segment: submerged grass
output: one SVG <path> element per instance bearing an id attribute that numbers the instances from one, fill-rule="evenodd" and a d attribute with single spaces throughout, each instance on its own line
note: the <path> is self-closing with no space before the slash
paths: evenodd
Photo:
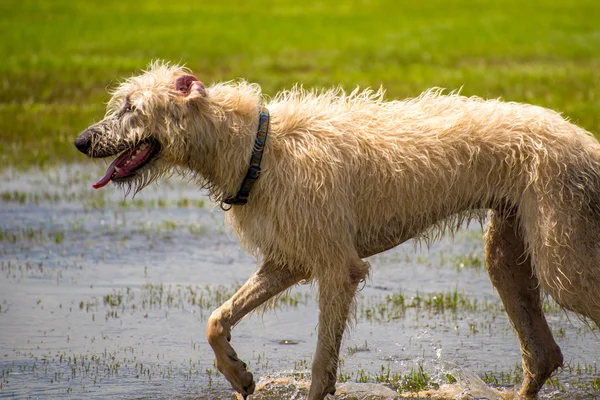
<path id="1" fill-rule="evenodd" d="M 341 367 L 338 376 L 338 382 L 343 383 L 353 381 L 359 383 L 372 383 L 381 384 L 394 389 L 399 394 L 404 394 L 411 393 L 415 394 L 430 389 L 439 389 L 440 385 L 446 383 L 455 383 L 456 379 L 449 373 L 435 379 L 430 372 L 424 368 L 423 363 L 417 363 L 412 366 L 404 373 L 392 370 L 389 364 L 387 365 L 382 364 L 379 371 L 374 373 L 361 368 L 351 372 L 344 372 Z M 298 374 L 293 375 L 296 379 L 304 379 L 304 374 L 300 373 L 300 378 L 298 378 Z M 305 364 L 300 363 L 301 366 Z"/>
<path id="2" fill-rule="evenodd" d="M 383 298 L 379 297 L 367 298 L 361 297 L 359 304 L 359 316 L 373 323 L 382 323 L 404 318 L 409 310 L 419 313 L 424 312 L 430 317 L 447 314 L 457 317 L 466 312 L 477 312 L 484 313 L 491 318 L 502 311 L 502 305 L 497 301 L 488 301 L 469 296 L 455 289 L 444 292 L 426 293 L 417 293 L 410 297 L 399 291 L 388 295 Z"/>
<path id="3" fill-rule="evenodd" d="M 102 310 L 100 306 L 100 301 L 96 298 L 81 300 L 79 304 L 80 309 L 93 314 L 102 311 L 106 311 L 106 319 L 113 318 L 119 318 L 124 314 L 142 313 L 147 317 L 149 312 L 158 310 L 187 309 L 197 310 L 202 318 L 207 317 L 211 312 L 222 304 L 234 294 L 241 287 L 234 285 L 206 285 L 202 286 L 194 285 L 170 285 L 146 283 L 137 289 L 130 288 L 116 289 L 102 297 Z M 272 308 L 282 310 L 280 309 L 296 308 L 301 305 L 306 305 L 309 300 L 309 294 L 297 292 L 293 293 L 286 292 L 273 303 Z"/>
<path id="4" fill-rule="evenodd" d="M 274 1 L 266 7 L 256 0 L 212 3 L 177 0 L 165 2 L 135 0 L 128 2 L 108 0 L 101 3 L 33 0 L 25 2 L 10 1 L 0 5 L 0 54 L 4 55 L 0 70 L 0 168 L 38 166 L 82 159 L 71 144 L 78 132 L 103 116 L 107 87 L 145 67 L 149 60 L 159 58 L 186 63 L 205 82 L 243 78 L 260 83 L 268 95 L 299 81 L 308 87 L 326 87 L 340 84 L 349 90 L 357 86 L 385 86 L 391 99 L 412 96 L 431 86 L 462 88 L 464 94 L 529 102 L 557 109 L 592 132 L 600 133 L 600 75 L 599 33 L 600 17 L 596 0 L 522 2 L 517 0 L 502 0 L 494 2 L 465 0 L 416 2 L 386 0 L 370 2 L 361 1 L 300 3 L 289 0 Z"/>
<path id="5" fill-rule="evenodd" d="M 92 194 L 88 191 L 59 192 L 55 191 L 50 192 L 42 190 L 36 191 L 29 191 L 9 190 L 0 192 L 0 203 L 16 203 L 21 205 L 32 204 L 56 204 L 69 202 L 80 203 L 84 203 L 85 207 L 91 209 L 106 209 L 108 204 L 106 197 L 105 192 L 95 192 Z M 175 199 L 166 199 L 162 198 L 154 199 L 146 199 L 132 198 L 122 199 L 118 201 L 112 201 L 110 205 L 129 210 L 134 209 L 178 208 L 205 208 L 206 204 L 205 199 L 196 199 L 185 197 L 179 197 Z"/>

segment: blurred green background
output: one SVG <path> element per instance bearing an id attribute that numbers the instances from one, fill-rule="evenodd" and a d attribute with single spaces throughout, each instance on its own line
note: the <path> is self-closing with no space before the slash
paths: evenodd
<path id="1" fill-rule="evenodd" d="M 50 166 L 61 162 L 83 160 L 71 144 L 80 131 L 103 116 L 107 89 L 121 78 L 137 73 L 152 59 L 163 59 L 186 64 L 205 83 L 241 77 L 261 84 L 265 93 L 271 95 L 300 81 L 309 88 L 341 85 L 348 89 L 360 86 L 385 86 L 389 99 L 415 96 L 428 87 L 462 88 L 462 94 L 533 103 L 558 110 L 580 125 L 596 134 L 600 133 L 600 4 L 597 0 L 497 0 L 493 1 L 441 0 L 406 1 L 402 0 L 316 2 L 292 0 L 255 1 L 139 1 L 8 0 L 0 3 L 0 77 L 0 167 Z"/>

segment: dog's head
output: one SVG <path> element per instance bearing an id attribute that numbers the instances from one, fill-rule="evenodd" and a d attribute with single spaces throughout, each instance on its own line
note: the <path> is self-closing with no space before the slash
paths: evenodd
<path id="1" fill-rule="evenodd" d="M 127 79 L 114 90 L 104 119 L 83 131 L 74 142 L 77 149 L 92 158 L 102 158 L 115 157 L 114 161 L 110 164 L 104 177 L 94 184 L 95 188 L 103 187 L 111 181 L 139 190 L 172 168 L 187 163 L 187 139 L 185 133 L 188 129 L 189 115 L 198 115 L 206 105 L 207 92 L 204 84 L 182 67 L 157 62 L 153 64 L 141 75 Z"/>

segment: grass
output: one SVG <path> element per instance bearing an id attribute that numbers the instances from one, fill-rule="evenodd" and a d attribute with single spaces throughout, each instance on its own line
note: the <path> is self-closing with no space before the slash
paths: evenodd
<path id="1" fill-rule="evenodd" d="M 478 312 L 492 317 L 496 315 L 501 311 L 501 307 L 500 303 L 483 300 L 479 300 L 472 296 L 467 295 L 454 289 L 446 292 L 424 293 L 417 292 L 414 296 L 408 297 L 401 291 L 390 294 L 383 298 L 378 297 L 370 298 L 361 297 L 359 305 L 359 316 L 371 322 L 384 323 L 399 319 L 405 318 L 408 309 L 418 313 L 424 312 L 430 317 L 437 315 L 449 314 L 455 317 L 460 317 L 467 312 Z"/>
<path id="2" fill-rule="evenodd" d="M 152 59 L 160 58 L 187 64 L 203 81 L 210 82 L 242 77 L 261 84 L 265 93 L 272 95 L 298 81 L 309 87 L 340 85 L 350 89 L 356 86 L 386 86 L 389 99 L 414 96 L 430 86 L 461 88 L 464 94 L 528 102 L 557 109 L 590 131 L 600 134 L 600 52 L 600 11 L 596 0 L 472 1 L 463 0 L 415 2 L 390 0 L 301 3 L 289 0 L 276 0 L 265 6 L 257 0 L 225 2 L 151 1 L 132 1 L 74 2 L 65 0 L 45 1 L 40 0 L 22 1 L 10 0 L 0 5 L 0 52 L 3 56 L 0 72 L 0 167 L 26 168 L 82 160 L 72 145 L 77 133 L 103 115 L 107 87 L 143 68 Z"/>
<path id="3" fill-rule="evenodd" d="M 421 363 L 417 363 L 416 366 L 411 367 L 410 370 L 403 374 L 398 372 L 391 371 L 389 363 L 387 366 L 382 364 L 379 372 L 373 374 L 360 367 L 356 372 L 345 373 L 340 370 L 338 377 L 338 382 L 347 382 L 353 380 L 358 383 L 376 383 L 388 386 L 396 390 L 399 394 L 404 393 L 417 393 L 429 389 L 438 389 L 441 382 L 434 380 L 432 376 L 426 371 Z M 447 374 L 441 380 L 445 383 L 455 383 L 456 379 L 451 375 Z"/>

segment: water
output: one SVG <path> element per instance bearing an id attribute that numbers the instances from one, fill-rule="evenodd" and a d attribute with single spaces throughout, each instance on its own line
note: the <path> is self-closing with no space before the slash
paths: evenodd
<path id="1" fill-rule="evenodd" d="M 232 399 L 233 393 L 227 381 L 215 372 L 213 354 L 205 338 L 205 324 L 210 313 L 246 280 L 257 262 L 243 252 L 223 225 L 223 214 L 195 186 L 174 178 L 145 189 L 133 199 L 123 200 L 123 194 L 111 187 L 96 191 L 90 186 L 102 173 L 101 168 L 75 165 L 47 171 L 6 171 L 1 178 L 0 193 L 0 398 L 157 398 Z M 416 371 L 423 371 L 434 386 L 448 384 L 448 374 L 457 382 L 437 390 L 447 397 L 493 398 L 498 394 L 489 385 L 512 387 L 519 381 L 520 347 L 483 267 L 482 227 L 474 224 L 460 231 L 453 239 L 447 236 L 427 250 L 411 242 L 370 259 L 374 274 L 361 291 L 356 326 L 344 339 L 342 355 L 340 399 L 366 392 L 384 399 L 391 392 L 380 383 L 402 383 Z M 313 288 L 304 286 L 295 289 L 272 310 L 244 319 L 233 331 L 232 344 L 265 389 L 255 398 L 300 398 L 304 396 L 316 339 L 317 307 Z M 600 395 L 597 367 L 600 351 L 594 331 L 550 302 L 547 318 L 568 364 L 552 385 L 545 385 L 544 398 L 593 398 Z"/>

